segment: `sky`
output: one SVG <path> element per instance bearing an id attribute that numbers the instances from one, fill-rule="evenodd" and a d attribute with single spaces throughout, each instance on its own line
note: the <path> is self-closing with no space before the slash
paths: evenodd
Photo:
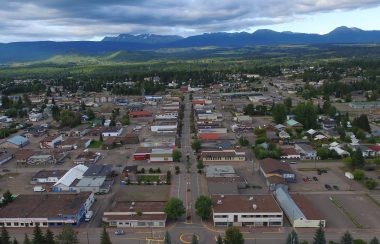
<path id="1" fill-rule="evenodd" d="M 242 31 L 253 32 L 258 29 L 271 29 L 277 31 L 287 31 L 325 34 L 340 26 L 356 27 L 366 30 L 380 30 L 380 0 L 374 0 L 215 0 L 0 0 L 0 42 L 35 41 L 43 40 L 60 41 L 87 40 L 100 40 L 105 36 L 114 36 L 122 33 L 139 34 L 146 33 L 187 36 L 200 34 L 208 32 L 238 32 Z"/>

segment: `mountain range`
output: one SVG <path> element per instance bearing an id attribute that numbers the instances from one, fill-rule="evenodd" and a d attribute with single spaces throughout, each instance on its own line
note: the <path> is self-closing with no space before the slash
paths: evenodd
<path id="1" fill-rule="evenodd" d="M 112 37 L 106 37 L 101 41 L 82 41 L 60 42 L 45 41 L 27 42 L 0 43 L 0 63 L 7 64 L 11 63 L 35 61 L 40 61 L 48 59 L 58 55 L 85 55 L 89 56 L 106 55 L 114 52 L 123 51 L 153 51 L 161 49 L 169 49 L 199 47 L 206 47 L 235 48 L 258 45 L 274 45 L 297 44 L 342 44 L 365 43 L 380 43 L 380 31 L 376 30 L 371 31 L 367 31 L 356 28 L 350 28 L 342 26 L 324 35 L 289 32 L 278 32 L 271 30 L 264 29 L 258 30 L 252 33 L 243 32 L 229 33 L 224 32 L 212 33 L 207 33 L 199 35 L 184 37 L 173 35 L 166 35 L 144 34 L 138 35 L 122 34 Z"/>

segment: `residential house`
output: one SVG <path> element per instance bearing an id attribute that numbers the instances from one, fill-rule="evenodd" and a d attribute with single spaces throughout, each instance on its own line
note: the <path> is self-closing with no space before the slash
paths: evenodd
<path id="1" fill-rule="evenodd" d="M 47 136 L 47 137 L 40 141 L 40 148 L 43 149 L 50 149 L 57 148 L 63 140 L 63 136 L 61 135 L 50 135 L 52 136 Z"/>
<path id="2" fill-rule="evenodd" d="M 324 119 L 321 123 L 322 127 L 322 128 L 326 130 L 335 129 L 337 127 L 337 123 L 336 120 L 329 118 Z"/>
<path id="3" fill-rule="evenodd" d="M 295 148 L 300 154 L 301 155 L 301 159 L 317 159 L 317 154 L 316 150 L 311 147 L 310 145 L 304 144 L 295 144 Z"/>
<path id="4" fill-rule="evenodd" d="M 287 128 L 294 129 L 303 129 L 303 125 L 297 121 L 293 119 L 289 119 L 291 120 L 287 120 L 286 123 Z"/>
<path id="5" fill-rule="evenodd" d="M 94 164 L 97 162 L 100 157 L 101 154 L 96 152 L 88 151 L 86 151 L 81 153 L 74 159 L 73 163 L 76 164 L 83 164 L 87 165 Z"/>
<path id="6" fill-rule="evenodd" d="M 296 175 L 291 168 L 288 163 L 279 161 L 279 160 L 274 159 L 270 158 L 267 158 L 260 161 L 259 170 L 260 174 L 263 175 L 266 181 L 267 185 L 271 190 L 275 190 L 277 187 L 277 185 L 283 185 L 287 183 L 292 183 L 296 182 Z"/>
<path id="7" fill-rule="evenodd" d="M 0 151 L 0 165 L 4 164 L 12 159 L 13 159 L 14 155 L 12 153 L 5 151 Z"/>
<path id="8" fill-rule="evenodd" d="M 102 136 L 105 137 L 117 137 L 121 136 L 122 132 L 123 132 L 123 128 L 121 127 L 111 127 L 107 128 L 103 128 L 105 129 L 102 131 Z"/>
<path id="9" fill-rule="evenodd" d="M 284 159 L 300 159 L 301 157 L 300 153 L 297 150 L 296 151 L 294 147 L 284 147 L 282 148 L 281 149 L 282 153 L 281 158 Z"/>
<path id="10" fill-rule="evenodd" d="M 367 147 L 372 150 L 374 152 L 374 156 L 376 157 L 380 157 L 380 145 L 372 145 Z"/>
<path id="11" fill-rule="evenodd" d="M 35 122 L 39 121 L 43 119 L 43 114 L 41 113 L 32 112 L 30 113 L 29 114 L 29 119 L 31 122 Z"/>
<path id="12" fill-rule="evenodd" d="M 213 209 L 213 213 L 212 211 L 214 226 L 217 227 L 227 227 L 231 226 L 248 227 L 283 227 L 283 213 L 280 207 L 275 200 L 273 196 L 268 194 L 269 195 L 212 195 Z"/>

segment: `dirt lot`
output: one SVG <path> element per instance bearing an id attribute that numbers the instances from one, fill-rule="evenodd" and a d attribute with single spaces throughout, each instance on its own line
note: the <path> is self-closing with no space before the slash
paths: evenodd
<path id="1" fill-rule="evenodd" d="M 313 204 L 317 211 L 318 210 L 322 217 L 326 220 L 328 229 L 329 228 L 339 228 L 344 229 L 351 228 L 355 228 L 355 226 L 346 215 L 333 204 L 329 198 L 332 195 L 328 194 L 305 194 L 305 197 L 310 200 Z"/>
<path id="2" fill-rule="evenodd" d="M 121 185 L 117 194 L 116 199 L 130 200 L 139 201 L 164 201 L 168 200 L 170 191 L 170 185 Z"/>
<path id="3" fill-rule="evenodd" d="M 32 177 L 35 173 L 31 172 L 21 172 L 23 173 L 15 172 L 11 172 L 7 173 L 1 173 L 0 178 L 0 187 L 1 185 L 0 193 L 2 193 L 9 189 L 10 190 L 12 194 L 33 194 L 33 187 L 30 183 L 30 181 Z"/>

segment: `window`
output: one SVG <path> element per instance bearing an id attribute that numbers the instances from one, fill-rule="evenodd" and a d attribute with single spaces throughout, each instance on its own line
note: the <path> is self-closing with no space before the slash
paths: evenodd
<path id="1" fill-rule="evenodd" d="M 47 226 L 49 224 L 47 222 L 43 222 L 42 224 L 43 226 Z"/>
<path id="2" fill-rule="evenodd" d="M 19 224 L 20 223 L 16 222 L 15 221 L 14 226 L 19 226 Z"/>
<path id="3" fill-rule="evenodd" d="M 8 223 L 7 221 L 6 226 L 11 226 L 13 224 L 9 222 Z"/>

